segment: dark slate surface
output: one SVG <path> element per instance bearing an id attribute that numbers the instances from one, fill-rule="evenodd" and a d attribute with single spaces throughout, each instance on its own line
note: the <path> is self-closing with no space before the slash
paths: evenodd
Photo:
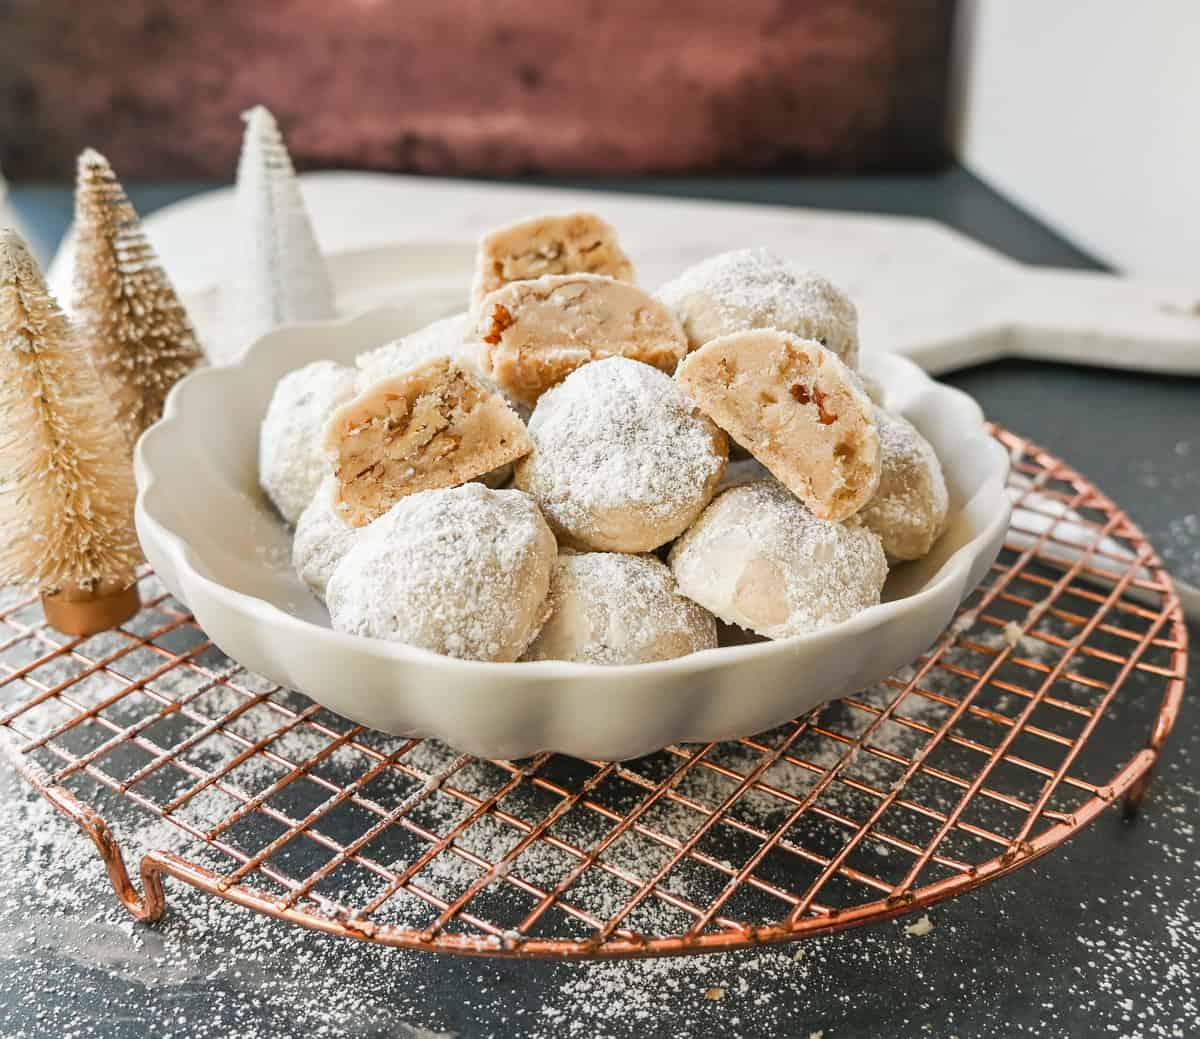
<path id="1" fill-rule="evenodd" d="M 211 949 L 196 949 L 197 972 L 183 980 L 113 970 L 117 955 L 102 938 L 81 947 L 59 937 L 72 922 L 85 934 L 90 913 L 111 903 L 102 888 L 76 907 L 49 909 L 30 876 L 0 878 L 0 1035 L 142 1035 L 303 1034 L 339 1034 L 413 1036 L 417 1027 L 466 1036 L 548 1034 L 669 1036 L 718 1034 L 824 1036 L 1186 1035 L 1195 1033 L 1200 873 L 1194 827 L 1200 808 L 1200 725 L 1187 698 L 1144 814 L 1132 822 L 1111 810 L 1068 844 L 1031 866 L 931 911 L 936 930 L 923 939 L 905 939 L 895 923 L 839 935 L 805 946 L 818 966 L 805 985 L 777 985 L 764 973 L 765 1003 L 739 1011 L 734 999 L 711 1004 L 695 991 L 671 996 L 639 1022 L 598 1016 L 581 1001 L 575 1026 L 548 1031 L 541 1007 L 573 1005 L 562 989 L 588 967 L 523 963 L 486 963 L 386 953 L 375 963 L 385 979 L 391 964 L 401 1013 L 389 1013 L 388 983 L 371 1013 L 352 1019 L 308 1003 L 295 981 L 297 953 L 264 948 L 245 977 L 205 975 L 221 957 Z M 1198 544 L 1185 519 L 1200 507 L 1200 382 L 1019 362 L 1002 362 L 967 370 L 948 379 L 979 399 L 990 416 L 1061 454 L 1124 506 L 1180 571 L 1194 565 Z M 932 215 L 1028 261 L 1087 267 L 1087 259 L 960 171 L 939 178 L 841 182 L 771 179 L 602 184 L 606 187 Z M 65 189 L 15 190 L 17 209 L 49 239 L 59 234 L 70 205 Z M 305 969 L 344 970 L 347 945 L 311 934 L 304 939 Z M 169 893 L 175 919 L 165 925 L 176 941 L 203 941 L 183 923 L 184 914 L 202 913 L 202 898 L 175 887 Z M 145 210 L 181 192 L 171 187 L 133 192 Z M 0 778 L 0 823 L 5 799 L 17 797 L 11 776 Z M 761 953 L 748 952 L 725 961 L 731 976 Z M 288 1007 L 268 997 L 290 978 Z M 151 963 L 160 938 L 146 931 L 143 942 Z M 1200 665 L 1192 663 L 1188 692 L 1195 692 Z"/>

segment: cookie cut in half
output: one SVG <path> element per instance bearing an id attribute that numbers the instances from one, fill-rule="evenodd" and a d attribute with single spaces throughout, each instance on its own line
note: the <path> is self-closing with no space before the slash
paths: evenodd
<path id="1" fill-rule="evenodd" d="M 851 371 L 832 352 L 815 341 L 773 330 L 757 330 L 718 337 L 688 356 L 680 365 L 676 377 L 701 410 L 753 455 L 819 519 L 845 520 L 872 499 L 880 480 L 880 442 L 873 416 L 873 405 Z"/>
<path id="2" fill-rule="evenodd" d="M 503 466 L 526 454 L 533 447 L 523 424 L 501 396 L 453 360 L 444 357 L 370 386 L 337 410 L 328 423 L 324 444 L 335 470 L 334 510 L 347 524 L 360 528 L 385 512 L 401 498 L 419 491 L 457 486 Z"/>
<path id="3" fill-rule="evenodd" d="M 487 294 L 511 282 L 536 278 L 550 274 L 587 273 L 606 275 L 618 280 L 631 282 L 634 278 L 633 266 L 618 243 L 616 233 L 608 223 L 592 213 L 578 211 L 559 214 L 548 214 L 503 226 L 484 235 L 478 246 L 471 298 L 472 306 L 477 306 Z"/>
<path id="4" fill-rule="evenodd" d="M 484 345 L 482 360 L 484 373 L 517 401 L 532 406 L 545 391 L 587 362 L 620 356 L 643 362 L 671 375 L 686 351 L 686 340 L 679 322 L 666 306 L 635 286 L 593 274 L 550 275 L 530 281 L 513 283 L 489 295 L 481 306 L 475 332 Z"/>

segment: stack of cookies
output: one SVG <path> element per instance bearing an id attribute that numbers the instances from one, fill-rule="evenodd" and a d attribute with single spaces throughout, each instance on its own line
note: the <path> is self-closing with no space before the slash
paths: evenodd
<path id="1" fill-rule="evenodd" d="M 609 665 L 648 663 L 716 647 L 723 624 L 775 640 L 817 631 L 879 602 L 888 567 L 926 554 L 945 528 L 949 498 L 933 448 L 910 423 L 880 407 L 878 391 L 858 374 L 857 317 L 852 303 L 823 277 L 796 271 L 764 249 L 714 255 L 651 295 L 635 284 L 633 267 L 609 225 L 590 213 L 543 216 L 493 231 L 480 242 L 469 310 L 359 356 L 354 370 L 323 360 L 280 379 L 262 426 L 259 457 L 261 486 L 294 529 L 293 563 L 302 580 L 326 603 L 335 629 L 469 659 L 503 661 L 555 659 Z"/>

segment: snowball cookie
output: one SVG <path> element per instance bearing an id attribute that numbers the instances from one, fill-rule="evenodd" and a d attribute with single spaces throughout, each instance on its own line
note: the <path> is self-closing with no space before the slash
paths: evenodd
<path id="1" fill-rule="evenodd" d="M 684 327 L 692 350 L 721 335 L 758 328 L 774 328 L 817 341 L 834 352 L 848 366 L 855 369 L 858 359 L 857 313 L 852 301 L 825 279 L 813 273 L 796 271 L 766 249 L 748 249 L 718 254 L 694 266 L 660 289 L 657 295 L 676 313 Z"/>
<path id="2" fill-rule="evenodd" d="M 395 641 L 460 658 L 507 662 L 516 660 L 535 637 L 549 613 L 547 594 L 556 558 L 555 538 L 532 500 L 520 491 L 493 491 L 474 483 L 452 488 L 427 491 L 407 496 L 361 533 L 336 568 L 327 586 L 327 603 L 334 629 L 352 634 Z"/>
<path id="3" fill-rule="evenodd" d="M 725 621 L 774 639 L 811 632 L 845 620 L 879 601 L 888 569 L 880 539 L 854 518 L 842 524 L 819 519 L 776 481 L 757 481 L 722 492 L 675 545 L 668 560 L 681 592 Z"/>
<path id="4" fill-rule="evenodd" d="M 289 524 L 295 524 L 331 467 L 323 451 L 323 436 L 326 425 L 335 408 L 353 395 L 355 388 L 355 370 L 329 361 L 318 361 L 288 373 L 277 384 L 260 430 L 259 453 L 259 481 L 274 505 Z"/>
<path id="5" fill-rule="evenodd" d="M 364 390 L 374 383 L 406 372 L 438 358 L 447 357 L 461 365 L 491 389 L 503 391 L 484 375 L 480 363 L 481 344 L 473 337 L 474 317 L 466 311 L 440 320 L 399 339 L 361 354 L 357 358 L 359 392 Z M 478 478 L 493 489 L 507 485 L 511 481 L 512 467 L 511 462 Z M 529 410 L 509 397 L 505 399 L 523 421 L 528 418 Z"/>
<path id="6" fill-rule="evenodd" d="M 536 280 L 511 283 L 486 297 L 480 308 L 475 331 L 483 344 L 482 361 L 484 372 L 519 402 L 534 405 L 542 393 L 587 362 L 620 355 L 644 362 L 671 374 L 686 351 L 686 338 L 675 316 L 661 303 L 636 286 L 591 274 L 547 275 Z"/>
<path id="7" fill-rule="evenodd" d="M 725 468 L 728 449 L 727 436 L 699 411 L 672 379 L 651 366 L 624 358 L 610 358 L 581 367 L 541 398 L 529 423 L 534 450 L 515 466 L 514 484 L 532 495 L 559 536 L 578 547 L 625 552 L 648 552 L 682 533 L 709 501 Z"/>
<path id="8" fill-rule="evenodd" d="M 619 245 L 613 227 L 593 213 L 570 212 L 562 214 L 548 214 L 517 222 L 494 230 L 484 235 L 478 246 L 471 298 L 472 307 L 477 306 L 487 294 L 510 282 L 537 278 L 549 274 L 594 273 L 629 282 L 634 280 L 634 268 Z"/>
<path id="9" fill-rule="evenodd" d="M 480 344 L 472 337 L 474 318 L 467 311 L 438 320 L 399 339 L 358 355 L 356 365 L 359 371 L 359 388 L 363 389 L 375 382 L 400 374 L 429 361 L 443 357 L 448 357 L 458 362 L 474 374 L 483 375 L 479 363 Z"/>
<path id="10" fill-rule="evenodd" d="M 292 550 L 292 562 L 295 572 L 316 596 L 323 601 L 328 580 L 336 566 L 354 542 L 361 530 L 345 523 L 334 511 L 333 504 L 335 481 L 332 473 L 325 477 L 314 496 L 297 521 Z"/>
<path id="11" fill-rule="evenodd" d="M 874 495 L 880 475 L 879 440 L 872 413 L 874 406 L 842 361 L 818 343 L 773 329 L 730 334 L 710 341 L 681 362 L 676 377 L 699 407 L 760 461 L 820 519 L 843 520 L 858 511 Z"/>
<path id="12" fill-rule="evenodd" d="M 716 622 L 711 614 L 679 593 L 669 568 L 652 556 L 611 553 L 561 554 L 550 585 L 550 616 L 522 660 L 549 659 L 611 665 L 644 663 L 675 658 L 717 646 Z"/>
<path id="13" fill-rule="evenodd" d="M 945 528 L 949 504 L 948 493 L 940 463 L 932 447 L 912 424 L 902 417 L 876 407 L 875 414 L 881 449 L 881 474 L 878 488 L 874 496 L 858 515 L 863 523 L 880 537 L 890 562 L 918 559 L 928 553 Z"/>
<path id="14" fill-rule="evenodd" d="M 399 498 L 419 491 L 457 485 L 504 466 L 530 450 L 532 445 L 522 422 L 501 397 L 456 362 L 442 358 L 373 385 L 335 411 L 325 432 L 325 447 L 333 461 L 335 477 L 334 509 L 349 525 L 359 527 L 384 514 Z"/>

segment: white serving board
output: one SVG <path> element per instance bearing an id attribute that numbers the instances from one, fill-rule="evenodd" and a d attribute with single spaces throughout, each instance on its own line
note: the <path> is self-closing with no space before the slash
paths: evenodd
<path id="1" fill-rule="evenodd" d="M 339 310 L 349 313 L 423 294 L 445 297 L 447 313 L 466 306 L 473 242 L 486 229 L 539 211 L 589 207 L 613 222 L 637 267 L 639 282 L 653 289 L 690 264 L 716 252 L 747 246 L 766 246 L 791 262 L 818 270 L 843 287 L 858 305 L 863 349 L 903 352 L 934 373 L 997 357 L 1014 356 L 1200 375 L 1200 286 L 1023 265 L 941 224 L 924 219 L 473 182 L 373 173 L 327 172 L 303 175 L 302 188 L 337 289 Z M 216 360 L 226 358 L 233 347 L 220 313 L 219 287 L 235 244 L 232 189 L 225 188 L 196 196 L 158 211 L 146 220 L 147 230 Z M 51 266 L 50 279 L 60 298 L 69 298 L 71 247 L 69 240 Z"/>

